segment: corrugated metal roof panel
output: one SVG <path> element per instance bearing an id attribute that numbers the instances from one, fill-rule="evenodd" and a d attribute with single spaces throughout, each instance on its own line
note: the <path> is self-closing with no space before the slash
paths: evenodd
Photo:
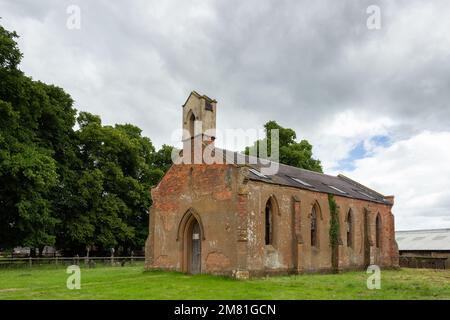
<path id="1" fill-rule="evenodd" d="M 422 251 L 439 250 L 450 250 L 450 229 L 432 229 L 430 230 L 422 230 L 400 231 L 396 231 L 396 240 L 400 251 L 401 250 L 407 251 L 410 250 Z"/>

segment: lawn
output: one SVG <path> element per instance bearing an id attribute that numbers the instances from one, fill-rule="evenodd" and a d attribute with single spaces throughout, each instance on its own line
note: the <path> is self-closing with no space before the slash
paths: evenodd
<path id="1" fill-rule="evenodd" d="M 66 285 L 67 275 L 64 268 L 35 267 L 29 268 L 0 270 L 0 299 L 450 299 L 450 270 L 407 269 L 382 271 L 381 290 L 369 290 L 366 286 L 367 274 L 363 272 L 351 272 L 342 274 L 283 276 L 243 281 L 220 277 L 204 275 L 193 276 L 172 272 L 153 271 L 145 272 L 141 266 L 81 268 L 81 290 L 67 290 Z"/>

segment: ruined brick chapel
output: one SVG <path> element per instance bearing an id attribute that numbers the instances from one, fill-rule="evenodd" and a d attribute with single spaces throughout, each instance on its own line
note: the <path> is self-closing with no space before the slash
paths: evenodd
<path id="1" fill-rule="evenodd" d="M 224 163 L 215 163 L 173 164 L 158 185 L 151 190 L 153 204 L 149 211 L 149 233 L 146 245 L 146 268 L 180 271 L 193 274 L 204 273 L 228 275 L 240 278 L 276 274 L 340 271 L 362 269 L 373 263 L 381 267 L 398 267 L 398 250 L 394 235 L 393 196 L 385 196 L 343 175 L 332 176 L 280 164 L 277 174 L 266 175 L 261 172 L 262 163 L 253 161 L 240 153 L 226 152 Z M 215 137 L 209 134 L 216 128 L 217 101 L 193 91 L 182 107 L 182 127 L 192 134 L 197 120 L 202 122 L 201 140 L 191 137 L 184 139 L 180 156 L 198 147 L 216 149 L 214 142 Z M 338 208 L 339 242 L 333 248 L 330 244 L 330 227 L 331 219 L 329 195 L 333 195 Z"/>

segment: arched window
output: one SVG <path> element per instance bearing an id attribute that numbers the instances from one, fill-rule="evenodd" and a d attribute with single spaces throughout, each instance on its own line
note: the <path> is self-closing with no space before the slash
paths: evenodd
<path id="1" fill-rule="evenodd" d="M 352 238 L 353 229 L 352 212 L 351 208 L 348 212 L 346 222 L 346 233 L 347 245 L 348 247 L 352 247 L 353 237 Z"/>
<path id="2" fill-rule="evenodd" d="M 376 221 L 376 247 L 379 248 L 381 247 L 381 238 L 382 230 L 380 214 L 377 214 Z"/>
<path id="3" fill-rule="evenodd" d="M 271 199 L 269 199 L 266 204 L 265 211 L 265 244 L 268 245 L 272 244 L 273 238 L 273 233 L 272 235 L 273 230 L 272 226 L 273 212 L 273 205 Z"/>
<path id="4" fill-rule="evenodd" d="M 317 210 L 315 204 L 312 208 L 311 213 L 311 236 L 311 246 L 315 247 L 316 245 L 317 247 Z"/>

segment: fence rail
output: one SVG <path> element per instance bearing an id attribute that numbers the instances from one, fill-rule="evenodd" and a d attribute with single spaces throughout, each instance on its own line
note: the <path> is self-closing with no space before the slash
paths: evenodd
<path id="1" fill-rule="evenodd" d="M 18 268 L 22 267 L 45 266 L 60 266 L 77 265 L 95 268 L 96 265 L 109 266 L 118 266 L 133 265 L 137 263 L 141 263 L 145 261 L 145 257 L 141 256 L 116 257 L 112 256 L 108 257 L 79 257 L 39 257 L 31 258 L 33 257 L 23 258 L 0 258 L 0 268 Z"/>

